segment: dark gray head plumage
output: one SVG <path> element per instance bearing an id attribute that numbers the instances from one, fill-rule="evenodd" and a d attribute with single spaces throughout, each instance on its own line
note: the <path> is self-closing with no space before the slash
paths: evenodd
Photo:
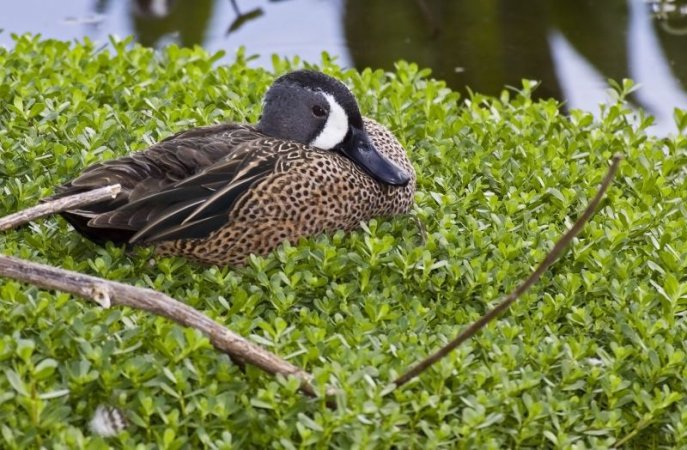
<path id="1" fill-rule="evenodd" d="M 411 176 L 383 155 L 375 148 L 365 130 L 361 114 L 355 98 L 350 90 L 340 81 L 323 73 L 309 70 L 298 70 L 279 77 L 268 90 L 265 96 L 262 116 L 257 126 L 258 130 L 267 135 L 281 139 L 291 140 L 325 150 L 335 150 L 350 159 L 371 176 L 381 182 L 392 185 L 406 185 Z"/>
<path id="2" fill-rule="evenodd" d="M 265 96 L 262 116 L 258 125 L 260 131 L 270 136 L 292 140 L 305 144 L 313 145 L 323 130 L 333 112 L 332 101 L 343 110 L 344 116 L 336 118 L 346 122 L 346 127 L 363 128 L 362 119 L 356 100 L 350 90 L 340 81 L 323 73 L 309 70 L 299 70 L 279 77 L 268 90 Z M 324 149 L 329 149 L 339 144 L 345 137 L 345 133 L 339 141 Z"/>

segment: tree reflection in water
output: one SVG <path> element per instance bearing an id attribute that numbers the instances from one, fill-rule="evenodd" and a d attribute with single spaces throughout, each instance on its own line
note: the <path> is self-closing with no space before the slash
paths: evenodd
<path id="1" fill-rule="evenodd" d="M 565 100 L 569 106 L 595 110 L 597 103 L 606 100 L 607 79 L 632 78 L 644 86 L 631 98 L 670 127 L 673 106 L 687 107 L 687 0 L 531 0 L 525 3 L 506 0 L 260 0 L 130 0 L 124 8 L 112 0 L 95 0 L 89 4 L 103 20 L 82 27 L 83 34 L 102 38 L 108 34 L 133 34 L 143 45 L 160 46 L 172 42 L 187 46 L 202 45 L 213 51 L 224 48 L 230 52 L 242 45 L 251 53 L 264 55 L 258 62 L 269 64 L 269 53 L 298 55 L 316 60 L 322 49 L 334 54 L 342 65 L 391 69 L 396 60 L 405 59 L 433 69 L 434 77 L 446 80 L 452 88 L 465 92 L 467 88 L 495 96 L 506 86 L 519 86 L 522 78 L 541 80 L 537 95 Z M 22 11 L 22 2 L 14 2 L 4 12 L 6 18 L 15 13 L 25 13 L 40 23 L 35 11 Z M 0 22 L 0 27 L 12 32 L 40 31 L 52 38 L 45 30 L 13 30 L 11 18 Z M 76 5 L 69 14 L 79 15 Z"/>
<path id="2" fill-rule="evenodd" d="M 657 116 L 669 116 L 674 106 L 687 107 L 685 88 L 687 79 L 687 1 L 647 3 L 639 0 L 608 0 L 601 2 L 590 0 L 532 0 L 526 3 L 500 0 L 478 2 L 445 0 L 396 0 L 392 9 L 385 0 L 347 0 L 344 20 L 347 39 L 354 64 L 358 67 L 366 66 L 391 68 L 395 60 L 402 58 L 433 68 L 435 76 L 446 80 L 453 87 L 462 91 L 465 85 L 477 91 L 496 95 L 505 85 L 519 86 L 522 78 L 542 80 L 537 95 L 562 99 L 585 98 L 578 92 L 569 92 L 582 86 L 587 89 L 596 85 L 596 94 L 606 88 L 606 79 L 633 78 L 644 86 L 633 99 Z M 561 63 L 578 74 L 589 73 L 590 79 L 583 80 L 561 74 Z M 574 61 L 560 61 L 559 49 L 574 57 Z M 652 93 L 663 92 L 660 99 L 651 100 Z M 580 60 L 586 68 L 570 66 Z M 580 100 L 587 106 L 595 102 Z"/>

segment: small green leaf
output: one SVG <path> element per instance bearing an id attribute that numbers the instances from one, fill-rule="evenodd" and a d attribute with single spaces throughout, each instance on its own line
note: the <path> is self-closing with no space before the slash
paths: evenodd
<path id="1" fill-rule="evenodd" d="M 16 352 L 27 365 L 31 361 L 31 356 L 35 348 L 35 343 L 33 340 L 23 339 L 17 339 L 17 345 Z"/>
<path id="2" fill-rule="evenodd" d="M 46 358 L 38 363 L 33 370 L 33 376 L 37 379 L 43 379 L 47 378 L 52 375 L 54 371 L 58 366 L 58 362 L 51 358 Z"/>
<path id="3" fill-rule="evenodd" d="M 27 386 L 20 376 L 16 371 L 9 369 L 5 369 L 5 375 L 10 384 L 15 391 L 20 395 L 28 397 L 29 395 L 29 391 Z"/>

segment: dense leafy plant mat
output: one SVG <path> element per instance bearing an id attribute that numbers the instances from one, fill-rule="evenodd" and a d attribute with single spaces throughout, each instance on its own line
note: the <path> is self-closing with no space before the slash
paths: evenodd
<path id="1" fill-rule="evenodd" d="M 298 393 L 296 380 L 274 378 L 248 366 L 244 373 L 197 332 L 128 308 L 103 310 L 93 304 L 0 278 L 0 448 L 52 447 L 227 448 L 266 447 L 402 448 L 607 447 L 618 441 L 630 447 L 660 448 L 687 445 L 687 372 L 685 355 L 687 298 L 686 137 L 654 138 L 644 132 L 652 119 L 632 113 L 624 98 L 631 85 L 617 86 L 617 103 L 602 107 L 597 122 L 589 112 L 573 111 L 566 117 L 557 101 L 532 101 L 530 82 L 495 99 L 474 94 L 465 100 L 412 64 L 399 63 L 395 72 L 342 70 L 324 57 L 323 69 L 347 82 L 358 96 L 363 112 L 390 126 L 409 151 L 420 178 L 412 216 L 370 222 L 357 232 L 302 240 L 240 270 L 197 266 L 179 258 L 156 258 L 147 248 L 130 254 L 118 247 L 98 248 L 73 232 L 63 220 L 55 217 L 0 236 L 0 249 L 9 254 L 162 291 L 185 302 L 315 374 L 318 385 L 333 384 L 342 390 L 336 411 Z M 0 50 L 0 215 L 28 207 L 89 164 L 135 151 L 181 129 L 224 121 L 257 121 L 263 93 L 274 76 L 302 63 L 275 59 L 274 73 L 251 67 L 242 53 L 232 65 L 217 64 L 220 55 L 173 47 L 157 52 L 119 42 L 100 50 L 90 43 L 72 44 L 21 36 L 12 50 Z M 416 381 L 389 395 L 387 384 L 407 366 L 444 343 L 525 277 L 585 206 L 617 151 L 628 157 L 601 208 L 565 256 L 509 312 Z M 92 435 L 87 424 L 98 403 L 124 408 L 132 425 L 118 437 L 106 439 Z M 684 127 L 687 117 L 678 110 L 675 117 Z"/>

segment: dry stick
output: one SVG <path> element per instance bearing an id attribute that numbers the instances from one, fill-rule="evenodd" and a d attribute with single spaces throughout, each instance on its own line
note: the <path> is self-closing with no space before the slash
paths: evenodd
<path id="1" fill-rule="evenodd" d="M 182 325 L 194 328 L 206 334 L 217 349 L 232 356 L 252 364 L 272 374 L 292 375 L 300 379 L 302 391 L 315 396 L 316 392 L 310 383 L 312 376 L 299 368 L 232 332 L 195 309 L 164 294 L 151 289 L 131 286 L 126 284 L 28 261 L 0 254 L 0 275 L 32 284 L 42 288 L 59 290 L 93 300 L 105 309 L 113 305 L 120 306 L 128 306 L 168 318 Z M 328 391 L 327 395 L 335 393 Z"/>
<path id="2" fill-rule="evenodd" d="M 610 184 L 622 159 L 622 155 L 616 154 L 613 158 L 610 168 L 602 181 L 598 191 L 582 214 L 569 230 L 557 241 L 552 249 L 531 275 L 491 310 L 487 312 L 463 331 L 453 340 L 397 378 L 394 382 L 396 388 L 400 387 L 419 375 L 462 343 L 474 335 L 513 303 L 526 291 L 532 286 L 560 255 L 564 249 L 581 230 L 586 223 L 592 216 Z"/>
<path id="3" fill-rule="evenodd" d="M 0 219 L 0 231 L 4 231 L 13 228 L 41 217 L 72 209 L 76 207 L 91 204 L 109 198 L 114 198 L 120 192 L 121 187 L 118 183 L 79 194 L 65 197 L 38 205 L 1 218 Z"/>
<path id="4" fill-rule="evenodd" d="M 192 327 L 206 334 L 214 346 L 220 351 L 254 365 L 270 373 L 297 377 L 301 383 L 301 391 L 313 396 L 318 395 L 311 383 L 312 375 L 227 329 L 195 309 L 166 295 L 151 289 L 136 287 L 76 272 L 36 263 L 0 254 L 0 275 L 35 285 L 42 288 L 59 290 L 93 300 L 105 309 L 113 305 L 128 306 L 168 318 L 182 325 Z M 36 218 L 96 202 L 117 195 L 121 186 L 113 185 L 108 187 L 55 200 L 0 219 L 1 230 L 19 226 Z M 328 388 L 325 394 L 330 397 L 336 394 L 335 390 Z"/>

